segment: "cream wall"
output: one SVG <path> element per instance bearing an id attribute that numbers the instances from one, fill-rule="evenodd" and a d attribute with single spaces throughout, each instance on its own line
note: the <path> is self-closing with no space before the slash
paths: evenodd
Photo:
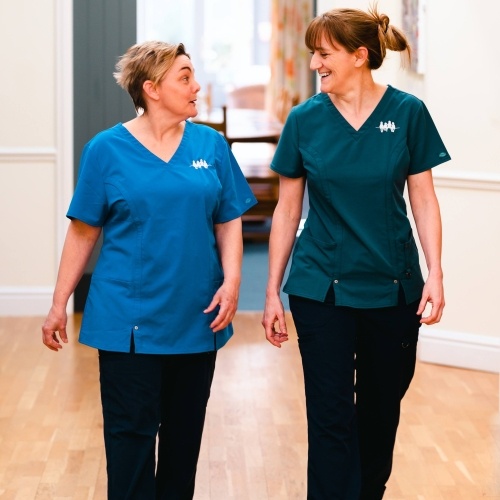
<path id="1" fill-rule="evenodd" d="M 48 309 L 57 270 L 57 263 L 65 227 L 63 206 L 67 205 L 72 187 L 72 167 L 71 28 L 70 2 L 66 0 L 16 1 L 0 0 L 1 23 L 0 42 L 4 49 L 0 56 L 2 77 L 0 81 L 2 117 L 0 124 L 0 206 L 2 222 L 2 235 L 0 249 L 0 315 L 17 315 L 44 314 Z"/>
<path id="2" fill-rule="evenodd" d="M 445 364 L 496 371 L 500 369 L 500 329 L 498 320 L 500 267 L 498 256 L 500 248 L 500 93 L 500 70 L 497 64 L 490 62 L 490 52 L 484 48 L 496 46 L 497 20 L 500 14 L 500 3 L 493 0 L 483 3 L 480 10 L 472 0 L 443 0 L 439 2 L 427 1 L 424 31 L 426 68 L 423 76 L 401 69 L 399 54 L 391 53 L 383 68 L 375 73 L 378 82 L 391 84 L 416 95 L 425 101 L 452 157 L 452 161 L 434 169 L 435 185 L 441 207 L 443 223 L 443 264 L 445 275 L 445 290 L 447 303 L 444 316 L 440 324 L 422 329 L 419 355 L 421 359 Z M 318 13 L 337 7 L 369 8 L 370 2 L 354 0 L 318 0 Z M 388 14 L 393 24 L 402 26 L 402 1 L 379 0 L 379 10 Z"/>
<path id="3" fill-rule="evenodd" d="M 419 355 L 421 359 L 452 365 L 496 371 L 499 367 L 500 331 L 496 318 L 500 266 L 496 255 L 500 246 L 500 96 L 500 73 L 495 62 L 490 62 L 491 47 L 496 47 L 496 21 L 500 16 L 500 3 L 490 0 L 479 10 L 472 0 L 443 0 L 428 3 L 426 21 L 426 71 L 423 77 L 400 70 L 398 55 L 391 55 L 375 78 L 413 93 L 425 101 L 453 158 L 451 162 L 435 169 L 436 188 L 441 205 L 444 228 L 443 257 L 447 303 L 442 323 L 422 330 Z M 2 23 L 0 40 L 6 49 L 1 54 L 2 119 L 0 123 L 0 203 L 2 222 L 2 238 L 0 248 L 0 315 L 44 315 L 49 307 L 66 226 L 64 214 L 72 194 L 72 32 L 71 3 L 66 0 L 16 1 L 0 0 Z M 401 24 L 401 0 L 379 0 L 379 7 L 389 15 L 394 24 Z M 366 9 L 369 2 L 318 0 L 318 11 L 345 5 Z"/>

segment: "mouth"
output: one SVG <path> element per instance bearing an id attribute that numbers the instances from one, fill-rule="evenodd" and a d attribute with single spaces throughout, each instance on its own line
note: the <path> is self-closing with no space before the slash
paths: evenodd
<path id="1" fill-rule="evenodd" d="M 331 72 L 326 72 L 328 73 L 318 73 L 319 77 L 322 79 L 323 79 L 331 75 Z"/>

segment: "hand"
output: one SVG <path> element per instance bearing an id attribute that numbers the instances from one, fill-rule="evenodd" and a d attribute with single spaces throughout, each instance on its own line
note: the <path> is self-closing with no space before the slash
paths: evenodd
<path id="1" fill-rule="evenodd" d="M 238 303 L 239 287 L 238 285 L 234 285 L 224 282 L 220 288 L 218 289 L 209 305 L 203 312 L 208 313 L 212 312 L 219 305 L 219 310 L 217 315 L 210 325 L 211 330 L 215 333 L 227 327 L 233 319 L 236 312 Z"/>
<path id="2" fill-rule="evenodd" d="M 46 319 L 42 327 L 42 341 L 48 348 L 56 352 L 63 347 L 61 342 L 68 343 L 68 339 L 66 330 L 67 318 L 66 309 L 60 310 L 52 306 Z M 58 340 L 57 331 L 60 335 Z"/>
<path id="3" fill-rule="evenodd" d="M 267 297 L 262 320 L 262 324 L 265 331 L 266 339 L 273 345 L 280 348 L 282 343 L 287 341 L 288 337 L 286 324 L 284 310 L 281 300 L 277 294 L 271 298 Z M 277 331 L 274 324 L 278 323 L 278 329 Z"/>
<path id="4" fill-rule="evenodd" d="M 431 308 L 430 313 L 426 316 L 421 318 L 420 323 L 430 325 L 437 323 L 441 320 L 442 315 L 445 304 L 443 284 L 441 278 L 429 276 L 424 287 L 421 300 L 417 311 L 417 315 L 423 314 L 428 302 L 431 304 Z"/>

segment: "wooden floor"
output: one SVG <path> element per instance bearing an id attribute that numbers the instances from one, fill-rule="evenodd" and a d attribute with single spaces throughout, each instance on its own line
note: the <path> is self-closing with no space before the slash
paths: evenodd
<path id="1" fill-rule="evenodd" d="M 96 352 L 75 342 L 80 318 L 75 316 L 70 329 L 71 343 L 57 354 L 42 347 L 40 329 L 42 318 L 0 318 L 0 498 L 30 500 L 105 499 L 106 483 Z M 295 335 L 281 351 L 264 342 L 259 313 L 239 313 L 235 320 L 235 336 L 220 353 L 208 413 L 197 478 L 196 500 L 305 500 L 306 426 L 301 367 Z M 385 498 L 389 500 L 457 500 L 500 499 L 500 430 L 498 375 L 419 363 L 414 381 L 404 401 L 402 419 L 395 452 L 395 465 Z"/>

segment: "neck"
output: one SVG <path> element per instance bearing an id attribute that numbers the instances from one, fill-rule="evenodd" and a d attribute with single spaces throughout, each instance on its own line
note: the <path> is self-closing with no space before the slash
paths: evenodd
<path id="1" fill-rule="evenodd" d="M 147 112 L 136 118 L 137 124 L 142 130 L 146 131 L 154 137 L 159 140 L 171 137 L 176 136 L 184 130 L 184 121 L 179 122 L 178 118 L 172 119 L 165 115 L 165 113 L 160 114 Z"/>
<path id="2" fill-rule="evenodd" d="M 372 79 L 364 84 L 355 86 L 343 93 L 335 94 L 329 94 L 330 98 L 337 108 L 356 113 L 361 111 L 366 108 L 372 108 L 379 102 L 387 87 L 376 83 Z"/>

